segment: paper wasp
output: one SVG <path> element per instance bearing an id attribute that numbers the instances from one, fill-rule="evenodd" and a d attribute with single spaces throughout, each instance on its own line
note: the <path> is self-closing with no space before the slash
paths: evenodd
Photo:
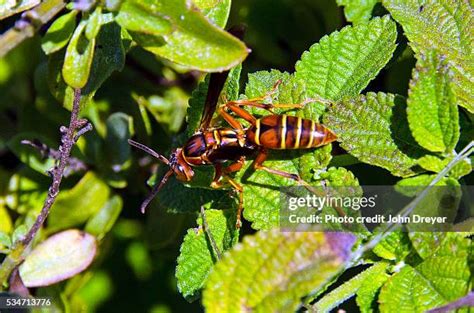
<path id="1" fill-rule="evenodd" d="M 215 188 L 221 188 L 224 180 L 239 193 L 239 204 L 237 216 L 237 227 L 241 224 L 240 218 L 243 207 L 243 187 L 228 175 L 241 169 L 247 156 L 257 153 L 254 163 L 255 170 L 262 170 L 297 181 L 301 185 L 310 186 L 296 174 L 286 172 L 266 167 L 263 164 L 267 157 L 268 150 L 303 149 L 319 147 L 330 143 L 337 139 L 335 134 L 323 125 L 311 120 L 283 114 L 272 114 L 259 118 L 255 117 L 242 107 L 246 106 L 262 108 L 271 112 L 275 108 L 301 108 L 305 104 L 269 104 L 263 103 L 265 97 L 245 100 L 230 101 L 220 106 L 217 113 L 232 127 L 211 127 L 212 116 L 216 110 L 219 95 L 224 86 L 228 72 L 210 74 L 209 88 L 199 129 L 183 146 L 174 150 L 168 158 L 141 144 L 129 139 L 130 144 L 152 155 L 170 167 L 159 183 L 155 185 L 150 195 L 143 203 L 141 207 L 142 213 L 170 176 L 174 174 L 179 181 L 191 181 L 194 175 L 193 166 L 212 165 L 215 169 L 215 174 L 211 186 Z M 236 115 L 250 124 L 246 129 L 232 114 Z M 231 163 L 224 167 L 227 162 Z"/>

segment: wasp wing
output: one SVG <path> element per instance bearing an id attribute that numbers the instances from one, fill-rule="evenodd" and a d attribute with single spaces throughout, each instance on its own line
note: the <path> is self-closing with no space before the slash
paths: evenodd
<path id="1" fill-rule="evenodd" d="M 227 79 L 229 72 L 229 70 L 223 72 L 217 73 L 211 73 L 209 81 L 208 90 L 204 106 L 203 112 L 199 126 L 199 131 L 203 131 L 209 128 L 213 115 L 216 109 L 219 98 L 220 93 L 221 93 Z M 245 30 L 244 26 L 235 26 L 228 30 L 229 33 L 238 38 L 242 40 Z"/>

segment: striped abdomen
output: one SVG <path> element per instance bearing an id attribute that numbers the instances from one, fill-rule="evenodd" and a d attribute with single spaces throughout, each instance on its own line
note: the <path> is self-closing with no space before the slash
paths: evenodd
<path id="1" fill-rule="evenodd" d="M 254 144 L 271 149 L 299 149 L 319 147 L 335 141 L 337 137 L 334 133 L 323 125 L 315 122 L 311 120 L 298 117 L 283 115 L 269 115 L 257 120 L 255 125 L 250 128 L 247 132 L 247 138 Z"/>

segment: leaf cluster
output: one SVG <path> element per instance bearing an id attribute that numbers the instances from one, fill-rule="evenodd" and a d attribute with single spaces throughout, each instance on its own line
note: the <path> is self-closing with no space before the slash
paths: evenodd
<path id="1" fill-rule="evenodd" d="M 310 46 L 301 47 L 297 21 L 292 34 L 282 26 L 277 29 L 288 38 L 281 39 L 272 28 L 263 36 L 263 12 L 279 17 L 288 7 L 277 1 L 241 2 L 238 17 L 258 29 L 248 39 L 255 47 L 255 59 L 240 65 L 250 52 L 244 43 L 223 30 L 231 13 L 231 0 L 123 0 L 70 4 L 48 27 L 39 44 L 44 54 L 33 70 L 15 66 L 32 53 L 22 46 L 0 62 L 0 95 L 0 107 L 10 111 L 18 100 L 18 126 L 0 113 L 0 121 L 11 130 L 0 132 L 0 151 L 7 150 L 17 158 L 15 166 L 0 166 L 0 253 L 8 255 L 31 227 L 41 208 L 49 186 L 47 171 L 56 163 L 52 153 L 42 155 L 21 141 L 40 142 L 54 150 L 58 127 L 67 119 L 74 88 L 82 88 L 82 116 L 93 123 L 95 130 L 78 141 L 71 158 L 67 180 L 19 273 L 26 287 L 40 287 L 37 294 L 59 298 L 58 311 L 96 310 L 111 291 L 107 255 L 124 264 L 135 279 L 161 285 L 164 260 L 171 259 L 167 274 L 174 273 L 171 282 L 188 302 L 201 298 L 206 311 L 296 311 L 303 307 L 327 313 L 353 297 L 360 312 L 422 312 L 457 300 L 472 290 L 472 218 L 460 224 L 466 232 L 430 233 L 398 231 L 380 233 L 363 228 L 351 234 L 342 224 L 329 225 L 346 233 L 280 232 L 281 188 L 298 185 L 292 180 L 254 169 L 251 158 L 233 177 L 243 188 L 243 229 L 236 229 L 237 200 L 230 186 L 216 191 L 209 187 L 215 172 L 212 167 L 196 167 L 194 180 L 185 184 L 171 177 L 151 206 L 146 226 L 134 212 L 146 192 L 145 179 L 153 186 L 168 168 L 131 149 L 126 140 L 134 137 L 163 153 L 184 143 L 198 128 L 209 86 L 209 78 L 195 71 L 216 72 L 231 70 L 218 104 L 231 100 L 262 98 L 265 103 L 306 104 L 302 109 L 276 109 L 274 113 L 298 116 L 324 124 L 338 135 L 337 144 L 314 149 L 271 151 L 265 166 L 298 175 L 313 186 L 353 187 L 354 197 L 362 195 L 362 185 L 375 181 L 394 185 L 397 191 L 409 197 L 419 197 L 415 212 L 433 213 L 439 200 L 434 192 L 422 193 L 429 184 L 459 187 L 472 180 L 472 159 L 461 158 L 460 151 L 471 143 L 473 134 L 473 13 L 469 2 L 449 0 L 407 1 L 338 0 L 332 4 L 317 3 L 310 7 L 327 13 L 325 35 Z M 289 65 L 252 72 L 255 60 L 265 57 L 271 67 L 287 56 L 281 46 L 299 53 Z M 18 84 L 17 91 L 4 87 L 4 81 L 26 76 L 34 70 L 34 96 L 28 96 L 28 86 Z M 25 0 L 14 7 L 0 8 L 0 19 L 29 9 L 38 3 Z M 344 7 L 344 15 L 351 24 L 341 28 L 333 20 L 336 4 Z M 456 214 L 463 193 L 455 188 L 449 213 Z M 230 127 L 216 112 L 212 125 Z M 256 118 L 269 114 L 263 109 L 247 108 Z M 126 246 L 118 258 L 113 250 L 117 245 Z M 343 208 L 344 215 L 354 214 L 350 208 Z"/>

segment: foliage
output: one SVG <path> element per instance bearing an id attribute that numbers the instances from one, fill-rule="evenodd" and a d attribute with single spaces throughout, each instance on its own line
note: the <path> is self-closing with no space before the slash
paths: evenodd
<path id="1" fill-rule="evenodd" d="M 456 145 L 459 138 L 458 110 L 455 95 L 452 90 L 449 69 L 440 59 L 435 53 L 426 57 L 422 57 L 414 73 L 409 92 L 409 100 L 407 104 L 407 119 L 414 137 L 420 145 L 429 150 L 435 152 L 451 152 Z"/>
<path id="2" fill-rule="evenodd" d="M 327 234 L 319 233 L 282 233 L 274 230 L 269 232 L 260 232 L 253 237 L 248 236 L 245 241 L 225 257 L 215 268 L 207 282 L 207 287 L 203 296 L 203 302 L 209 312 L 238 311 L 244 307 L 252 310 L 265 312 L 272 311 L 295 311 L 300 305 L 300 297 L 321 286 L 334 275 L 342 270 L 355 238 L 353 235 L 332 233 Z M 344 241 L 342 245 L 336 248 L 333 241 Z M 285 267 L 285 271 L 280 270 Z"/>
<path id="3" fill-rule="evenodd" d="M 197 296 L 196 292 L 201 290 L 214 263 L 219 260 L 221 251 L 225 251 L 231 248 L 238 240 L 239 231 L 234 228 L 235 222 L 235 211 L 225 212 L 221 210 L 206 210 L 205 219 L 209 228 L 207 235 L 203 226 L 202 217 L 198 222 L 199 228 L 188 230 L 180 250 L 180 255 L 177 261 L 176 276 L 180 292 L 186 297 Z M 217 250 L 210 244 L 211 240 L 215 240 Z"/>
<path id="4" fill-rule="evenodd" d="M 472 44 L 474 30 L 472 26 L 472 8 L 468 1 L 427 1 L 419 4 L 412 1 L 397 0 L 384 2 L 385 6 L 395 20 L 401 24 L 413 50 L 419 56 L 428 54 L 434 51 L 440 55 L 446 56 L 446 61 L 455 75 L 452 79 L 453 89 L 459 100 L 459 104 L 467 109 L 472 113 L 474 109 L 473 105 L 472 82 L 472 69 L 471 65 L 473 61 Z"/>
<path id="5" fill-rule="evenodd" d="M 346 99 L 330 108 L 331 115 L 327 115 L 325 122 L 333 128 L 340 136 L 342 147 L 362 161 L 388 169 L 394 176 L 409 176 L 415 173 L 412 168 L 416 163 L 417 157 L 422 155 L 422 148 L 417 145 L 412 138 L 406 123 L 404 99 L 393 94 L 377 93 L 368 93 L 368 94 Z M 397 121 L 396 125 L 391 121 Z"/>
<path id="6" fill-rule="evenodd" d="M 50 237 L 35 248 L 28 256 L 22 264 L 19 269 L 22 280 L 26 287 L 33 287 L 49 285 L 71 277 L 82 271 L 89 266 L 95 256 L 96 250 L 96 245 L 95 238 L 87 233 L 81 232 L 77 230 L 70 230 L 58 233 Z M 67 263 L 69 266 L 62 266 Z"/>
<path id="7" fill-rule="evenodd" d="M 25 288 L 36 288 L 36 295 L 53 297 L 55 311 L 136 311 L 139 302 L 141 311 L 158 312 L 203 310 L 214 312 L 240 311 L 283 312 L 307 309 L 325 313 L 337 308 L 365 312 L 421 312 L 457 301 L 472 290 L 472 218 L 454 226 L 467 232 L 393 232 L 394 223 L 369 230 L 364 226 L 351 234 L 344 223 L 331 223 L 331 229 L 346 232 L 282 232 L 278 229 L 284 202 L 280 188 L 299 185 L 296 181 L 253 168 L 253 156 L 232 176 L 243 188 L 243 228 L 236 227 L 237 197 L 229 183 L 218 191 L 210 187 L 215 172 L 211 166 L 194 166 L 194 180 L 182 183 L 172 176 L 148 208 L 146 219 L 136 212 L 150 185 L 157 185 L 169 167 L 130 147 L 127 140 L 133 138 L 168 157 L 168 151 L 181 146 L 198 130 L 210 86 L 208 73 L 230 71 L 217 104 L 229 101 L 254 99 L 269 104 L 305 104 L 300 108 L 274 108 L 273 113 L 302 117 L 325 125 L 337 135 L 337 143 L 311 149 L 270 151 L 264 166 L 296 175 L 317 188 L 350 187 L 349 197 L 361 197 L 365 185 L 393 185 L 395 192 L 415 199 L 406 206 L 408 212 L 435 214 L 443 200 L 429 185 L 453 187 L 447 208 L 454 216 L 473 179 L 472 163 L 473 109 L 473 10 L 469 1 L 441 0 L 367 0 L 289 1 L 172 0 L 76 1 L 67 4 L 50 1 L 0 1 L 0 55 L 10 52 L 0 59 L 0 246 L 0 290 L 17 286 L 16 282 L 7 283 L 11 261 L 18 267 Z M 62 151 L 56 147 L 73 108 L 74 90 L 81 88 L 80 117 L 89 120 L 95 129 L 79 138 L 68 161 L 63 182 L 45 224 L 38 231 L 30 247 L 21 246 L 49 196 L 51 168 L 58 164 Z M 224 30 L 228 24 L 248 23 L 246 44 Z M 328 206 L 324 209 L 347 216 L 361 216 L 347 207 Z M 270 114 L 266 109 L 244 106 L 256 118 Z M 231 127 L 215 112 L 212 124 L 216 127 Z M 349 25 L 343 24 L 337 6 L 341 6 Z M 17 44 L 37 31 L 33 40 Z M 247 129 L 248 121 L 238 119 Z"/>

